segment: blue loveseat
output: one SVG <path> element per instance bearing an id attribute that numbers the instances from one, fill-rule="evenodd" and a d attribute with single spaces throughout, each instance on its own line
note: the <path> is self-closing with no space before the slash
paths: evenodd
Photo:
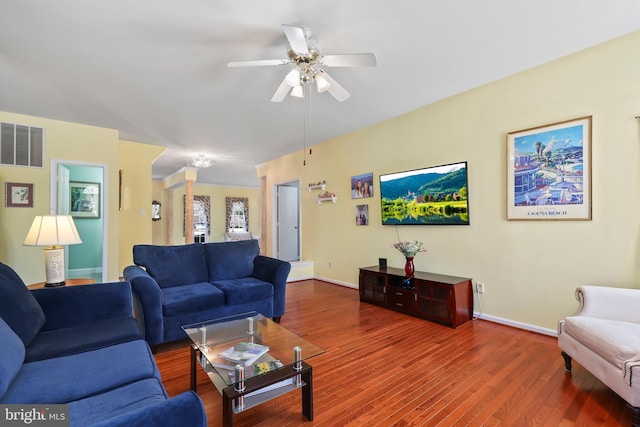
<path id="1" fill-rule="evenodd" d="M 285 311 L 285 295 L 287 278 L 291 268 L 289 263 L 259 254 L 258 240 L 244 240 L 240 241 L 172 246 L 136 245 L 132 248 L 134 265 L 124 268 L 124 278 L 131 283 L 135 299 L 135 313 L 144 332 L 144 337 L 151 346 L 187 338 L 181 326 L 203 321 L 254 311 L 278 321 Z"/>
<path id="2" fill-rule="evenodd" d="M 206 415 L 200 398 L 193 392 L 187 392 L 169 399 L 162 384 L 157 366 L 147 343 L 143 340 L 136 321 L 132 316 L 132 295 L 130 285 L 124 282 L 33 290 L 28 290 L 18 275 L 8 265 L 0 264 L 0 404 L 68 404 L 70 426 L 206 426 Z"/>

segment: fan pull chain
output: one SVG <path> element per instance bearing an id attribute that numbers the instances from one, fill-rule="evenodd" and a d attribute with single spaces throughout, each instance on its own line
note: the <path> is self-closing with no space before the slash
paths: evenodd
<path id="1" fill-rule="evenodd" d="M 306 166 L 306 148 L 307 128 L 307 102 L 305 101 L 304 115 L 304 119 L 303 142 L 303 166 Z"/>
<path id="2" fill-rule="evenodd" d="M 306 166 L 306 151 L 307 133 L 309 133 L 309 137 L 311 133 L 310 114 L 310 104 L 311 102 L 310 97 L 311 91 L 308 84 L 303 85 L 303 89 L 306 93 L 304 97 L 305 98 L 304 119 L 304 130 L 303 153 L 303 166 Z M 309 131 L 307 132 L 307 127 L 308 125 Z M 311 155 L 311 149 L 310 152 Z"/>
<path id="3" fill-rule="evenodd" d="M 311 83 L 307 84 L 308 90 L 308 120 L 309 132 L 308 130 L 309 136 L 309 144 L 310 146 L 309 151 L 310 156 L 312 152 L 311 146 L 313 145 L 312 130 L 311 118 L 312 114 L 311 107 L 311 93 L 313 92 L 311 89 Z"/>

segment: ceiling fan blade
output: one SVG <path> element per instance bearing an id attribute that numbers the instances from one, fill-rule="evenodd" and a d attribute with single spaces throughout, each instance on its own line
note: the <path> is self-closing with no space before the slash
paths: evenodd
<path id="1" fill-rule="evenodd" d="M 320 58 L 319 61 L 322 65 L 332 67 L 375 67 L 377 64 L 376 56 L 372 53 L 358 53 L 356 54 L 348 54 L 326 55 Z"/>
<path id="2" fill-rule="evenodd" d="M 308 54 L 309 50 L 307 44 L 304 32 L 302 28 L 282 24 L 282 28 L 285 35 L 289 43 L 292 50 L 299 55 L 303 55 Z"/>
<path id="3" fill-rule="evenodd" d="M 292 87 L 287 81 L 287 77 L 285 77 L 276 91 L 271 99 L 271 102 L 282 102 L 286 97 L 289 93 L 292 88 Z"/>
<path id="4" fill-rule="evenodd" d="M 343 87 L 334 79 L 327 73 L 322 69 L 322 74 L 325 78 L 330 84 L 330 86 L 327 90 L 330 94 L 334 96 L 339 102 L 343 102 L 350 97 L 350 93 Z"/>
<path id="5" fill-rule="evenodd" d="M 227 65 L 229 68 L 244 67 L 264 66 L 285 65 L 291 63 L 291 60 L 287 59 L 273 59 L 269 60 L 256 60 L 242 61 L 228 62 Z"/>

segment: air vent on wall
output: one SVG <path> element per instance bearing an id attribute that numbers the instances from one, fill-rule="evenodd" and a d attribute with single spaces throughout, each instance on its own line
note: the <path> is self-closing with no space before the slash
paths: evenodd
<path id="1" fill-rule="evenodd" d="M 5 165 L 10 165 L 34 167 L 43 167 L 44 147 L 44 129 L 35 127 L 5 123 L 0 123 L 0 164 Z"/>

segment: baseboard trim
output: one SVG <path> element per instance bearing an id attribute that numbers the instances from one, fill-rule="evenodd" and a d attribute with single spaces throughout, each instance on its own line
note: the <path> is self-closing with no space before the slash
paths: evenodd
<path id="1" fill-rule="evenodd" d="M 481 314 L 477 312 L 474 312 L 474 318 L 478 318 L 484 320 L 517 328 L 541 334 L 550 336 L 557 337 L 557 330 L 555 329 L 544 328 L 536 325 L 529 324 L 500 317 L 486 314 Z"/>
<path id="2" fill-rule="evenodd" d="M 312 275 L 299 275 L 301 276 L 289 277 L 288 276 L 287 283 L 293 283 L 306 280 L 314 279 L 314 276 Z"/>
<path id="3" fill-rule="evenodd" d="M 359 289 L 358 285 L 356 285 L 346 282 L 338 281 L 334 279 L 324 277 L 320 276 L 314 276 L 315 279 L 334 284 L 354 289 Z"/>

